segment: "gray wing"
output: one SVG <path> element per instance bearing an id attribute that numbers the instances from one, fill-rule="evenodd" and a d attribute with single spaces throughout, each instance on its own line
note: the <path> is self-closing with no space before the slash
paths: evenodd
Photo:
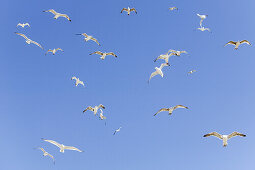
<path id="1" fill-rule="evenodd" d="M 57 142 L 52 140 L 48 140 L 42 139 L 45 141 L 55 145 L 60 148 L 61 144 L 60 144 Z"/>
<path id="2" fill-rule="evenodd" d="M 83 152 L 83 151 L 78 149 L 78 148 L 71 146 L 65 146 L 64 149 L 70 150 L 74 150 L 79 152 Z"/>
<path id="3" fill-rule="evenodd" d="M 203 136 L 204 137 L 214 136 L 220 138 L 218 139 L 223 139 L 222 136 L 221 134 L 220 136 L 220 134 L 216 132 L 211 132 L 213 133 L 209 133 Z"/>
<path id="4" fill-rule="evenodd" d="M 240 43 L 242 44 L 245 43 L 249 45 L 251 45 L 251 43 L 250 42 L 246 40 L 242 40 Z"/>
<path id="5" fill-rule="evenodd" d="M 223 46 L 225 47 L 227 45 L 231 44 L 232 45 L 236 45 L 237 42 L 231 41 L 230 41 Z"/>
<path id="6" fill-rule="evenodd" d="M 159 113 L 163 111 L 169 111 L 169 108 L 163 108 L 161 109 L 156 113 L 153 115 L 155 116 Z"/>
<path id="7" fill-rule="evenodd" d="M 235 132 L 231 133 L 229 136 L 228 134 L 228 139 L 233 138 L 231 137 L 239 136 L 246 137 L 246 135 L 238 132 Z"/>

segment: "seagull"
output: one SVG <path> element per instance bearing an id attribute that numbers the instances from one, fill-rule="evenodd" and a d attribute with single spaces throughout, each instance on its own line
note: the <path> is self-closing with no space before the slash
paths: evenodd
<path id="1" fill-rule="evenodd" d="M 49 49 L 46 53 L 45 56 L 48 52 L 52 52 L 53 54 L 54 56 L 55 54 L 58 50 L 63 51 L 61 48 L 57 48 L 57 49 L 54 48 L 53 50 Z"/>
<path id="2" fill-rule="evenodd" d="M 21 26 L 23 29 L 25 26 L 29 26 L 30 27 L 29 23 L 22 23 L 24 24 L 18 23 L 16 27 Z"/>
<path id="3" fill-rule="evenodd" d="M 176 7 L 170 7 L 169 10 L 173 11 L 174 10 L 178 10 L 178 8 Z"/>
<path id="4" fill-rule="evenodd" d="M 129 6 L 128 8 L 124 8 L 121 10 L 121 14 L 123 11 L 126 11 L 129 16 L 130 14 L 130 12 L 134 11 L 137 15 L 137 12 L 135 8 L 130 8 Z"/>
<path id="5" fill-rule="evenodd" d="M 100 120 L 103 120 L 107 118 L 103 115 L 103 110 L 101 109 L 99 110 L 101 111 L 99 115 Z"/>
<path id="6" fill-rule="evenodd" d="M 58 19 L 59 17 L 63 17 L 67 18 L 71 23 L 71 20 L 68 15 L 64 14 L 58 13 L 53 9 L 49 9 L 51 10 L 42 11 L 45 12 L 50 12 L 55 15 L 54 18 L 54 19 Z"/>
<path id="7" fill-rule="evenodd" d="M 236 41 L 238 42 L 230 41 L 226 44 L 225 45 L 224 47 L 229 44 L 234 45 L 236 50 L 237 50 L 240 45 L 244 43 L 249 44 L 247 45 L 251 45 L 251 43 L 250 42 L 246 40 L 241 40 L 243 41 Z"/>
<path id="8" fill-rule="evenodd" d="M 199 16 L 201 20 L 200 21 L 200 25 L 202 28 L 202 24 L 203 20 L 207 18 L 209 16 L 207 15 L 203 15 L 197 14 L 197 16 Z"/>
<path id="9" fill-rule="evenodd" d="M 42 148 L 37 148 L 39 149 L 43 152 L 43 156 L 48 156 L 52 158 L 53 160 L 54 165 L 55 164 L 55 160 L 53 156 L 47 152 Z"/>
<path id="10" fill-rule="evenodd" d="M 169 57 L 175 54 L 171 53 L 169 55 L 170 49 L 167 53 L 163 54 L 162 54 L 155 59 L 154 62 L 155 62 L 159 59 L 164 59 L 166 63 L 168 63 Z"/>
<path id="11" fill-rule="evenodd" d="M 80 79 L 74 76 L 70 79 L 73 80 L 77 81 L 75 82 L 75 86 L 78 86 L 80 84 L 84 86 L 84 82 L 80 80 L 78 80 Z"/>
<path id="12" fill-rule="evenodd" d="M 60 148 L 60 152 L 64 153 L 65 148 L 67 150 L 74 150 L 80 152 L 84 152 L 75 147 L 71 146 L 66 146 L 62 144 L 59 144 L 58 142 L 51 140 L 47 140 L 42 138 L 42 140 L 43 140 L 50 143 L 55 145 Z"/>
<path id="13" fill-rule="evenodd" d="M 84 39 L 86 42 L 90 40 L 94 41 L 95 42 L 100 46 L 100 45 L 97 39 L 92 36 L 85 34 L 87 33 L 84 33 L 80 34 L 75 34 L 78 35 L 83 35 L 85 38 Z"/>
<path id="14" fill-rule="evenodd" d="M 149 84 L 149 80 L 150 81 L 152 77 L 156 76 L 157 74 L 161 75 L 162 78 L 163 76 L 162 68 L 166 66 L 171 66 L 167 63 L 162 63 L 164 64 L 161 64 L 160 68 L 156 67 L 155 68 L 156 71 L 152 73 L 148 81 Z"/>
<path id="15" fill-rule="evenodd" d="M 26 39 L 26 43 L 29 44 L 33 43 L 34 44 L 38 46 L 43 49 L 43 47 L 38 43 L 34 41 L 33 41 L 25 36 L 25 35 L 20 33 L 14 32 L 17 34 L 25 38 Z"/>
<path id="16" fill-rule="evenodd" d="M 179 51 L 173 50 L 169 50 L 173 55 L 180 56 L 181 54 L 182 53 L 188 54 L 187 53 L 186 51 Z"/>
<path id="17" fill-rule="evenodd" d="M 192 70 L 188 72 L 188 74 L 192 74 L 192 73 L 196 72 L 196 70 Z"/>
<path id="18" fill-rule="evenodd" d="M 231 138 L 237 136 L 246 137 L 246 135 L 244 134 L 242 134 L 238 132 L 234 132 L 228 135 L 222 135 L 216 132 L 212 132 L 212 133 L 207 134 L 202 137 L 214 136 L 222 140 L 223 140 L 223 147 L 226 147 L 228 145 L 227 141 Z"/>
<path id="19" fill-rule="evenodd" d="M 168 111 L 170 116 L 174 110 L 178 108 L 183 108 L 188 109 L 188 107 L 181 105 L 176 105 L 176 106 L 168 108 L 163 108 L 161 109 L 156 113 L 153 115 L 155 116 L 159 113 L 163 111 Z"/>
<path id="20" fill-rule="evenodd" d="M 113 135 L 114 135 L 121 130 L 122 127 L 119 127 L 118 129 L 114 131 Z"/>
<path id="21" fill-rule="evenodd" d="M 86 108 L 83 112 L 83 113 L 87 111 L 88 110 L 92 111 L 93 113 L 94 111 L 94 115 L 96 115 L 99 108 L 101 108 L 105 109 L 105 107 L 101 104 L 99 105 L 94 107 L 94 108 L 90 106 Z"/>
<path id="22" fill-rule="evenodd" d="M 107 52 L 109 53 L 105 52 L 104 53 L 100 51 L 97 51 L 88 55 L 96 54 L 101 55 L 100 59 L 104 60 L 107 55 L 111 55 L 117 58 L 117 54 L 116 56 L 113 52 Z"/>
<path id="23" fill-rule="evenodd" d="M 207 31 L 211 32 L 212 31 L 208 28 L 202 27 L 202 26 L 198 28 L 197 29 L 203 32 L 207 30 Z"/>

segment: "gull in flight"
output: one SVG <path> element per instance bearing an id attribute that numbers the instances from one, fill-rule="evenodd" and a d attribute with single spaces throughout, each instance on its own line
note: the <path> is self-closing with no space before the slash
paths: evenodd
<path id="1" fill-rule="evenodd" d="M 75 34 L 78 35 L 83 35 L 85 38 L 84 39 L 86 42 L 90 40 L 94 41 L 95 42 L 100 46 L 100 44 L 97 39 L 92 36 L 85 34 L 87 33 L 84 33 L 80 34 Z"/>
<path id="2" fill-rule="evenodd" d="M 167 63 L 162 63 L 160 67 L 158 68 L 159 67 L 155 67 L 155 69 L 156 71 L 152 73 L 148 81 L 149 84 L 149 80 L 150 81 L 152 77 L 156 76 L 157 74 L 161 75 L 162 78 L 163 76 L 162 68 L 166 66 L 171 66 Z"/>
<path id="3" fill-rule="evenodd" d="M 55 54 L 58 50 L 63 51 L 61 48 L 57 48 L 57 49 L 54 48 L 53 50 L 50 49 L 46 52 L 45 56 L 48 52 L 52 52 L 53 55 L 55 55 Z"/>
<path id="4" fill-rule="evenodd" d="M 236 41 L 238 42 L 230 41 L 226 44 L 225 44 L 224 48 L 226 45 L 232 44 L 230 45 L 234 45 L 236 50 L 237 50 L 240 45 L 244 43 L 249 44 L 247 45 L 251 45 L 251 43 L 250 42 L 246 40 L 241 40 L 243 41 Z"/>
<path id="5" fill-rule="evenodd" d="M 202 28 L 202 24 L 203 20 L 207 18 L 209 16 L 207 15 L 203 15 L 197 14 L 198 18 L 199 16 L 201 20 L 200 21 L 200 25 Z"/>
<path id="6" fill-rule="evenodd" d="M 84 86 L 84 82 L 80 80 L 78 79 L 80 78 L 78 78 L 74 76 L 74 77 L 71 78 L 71 80 L 75 80 L 76 82 L 75 81 L 75 86 L 78 86 L 80 84 Z"/>
<path id="7" fill-rule="evenodd" d="M 101 111 L 99 115 L 100 120 L 103 120 L 107 118 L 103 115 L 103 110 L 101 109 L 99 110 Z"/>
<path id="8" fill-rule="evenodd" d="M 104 60 L 107 55 L 111 55 L 117 58 L 117 54 L 116 56 L 113 52 L 107 52 L 109 53 L 105 52 L 104 53 L 100 51 L 97 51 L 88 55 L 96 54 L 101 55 L 100 59 Z"/>
<path id="9" fill-rule="evenodd" d="M 161 109 L 156 113 L 153 115 L 155 116 L 159 113 L 163 111 L 168 111 L 170 116 L 174 110 L 178 108 L 183 108 L 188 109 L 188 107 L 181 105 L 176 105 L 176 106 L 168 108 L 163 108 Z"/>
<path id="10" fill-rule="evenodd" d="M 175 54 L 171 53 L 169 55 L 170 49 L 167 53 L 163 54 L 162 54 L 155 59 L 154 61 L 155 63 L 158 59 L 162 59 L 165 60 L 166 63 L 168 63 L 169 57 Z"/>
<path id="11" fill-rule="evenodd" d="M 192 70 L 188 72 L 188 74 L 192 74 L 192 73 L 196 72 L 196 70 Z"/>
<path id="12" fill-rule="evenodd" d="M 203 32 L 206 31 L 212 32 L 211 31 L 209 28 L 206 28 L 202 26 L 198 28 L 197 29 L 201 31 Z"/>
<path id="13" fill-rule="evenodd" d="M 174 10 L 178 10 L 178 8 L 176 7 L 170 7 L 169 10 L 173 11 Z"/>
<path id="14" fill-rule="evenodd" d="M 119 127 L 118 129 L 114 131 L 113 135 L 114 135 L 121 130 L 122 127 Z"/>
<path id="15" fill-rule="evenodd" d="M 20 26 L 23 28 L 26 26 L 29 26 L 30 27 L 29 23 L 22 23 L 24 24 L 19 23 L 18 22 L 17 27 Z"/>
<path id="16" fill-rule="evenodd" d="M 228 143 L 227 141 L 231 138 L 237 136 L 246 137 L 246 135 L 244 134 L 242 134 L 238 132 L 234 132 L 228 135 L 222 135 L 216 132 L 212 132 L 212 133 L 207 134 L 202 137 L 214 136 L 222 140 L 223 140 L 223 145 L 225 148 L 228 144 Z"/>
<path id="17" fill-rule="evenodd" d="M 172 50 L 168 50 L 174 55 L 179 56 L 183 53 L 187 54 L 187 52 L 185 51 L 180 51 Z"/>
<path id="18" fill-rule="evenodd" d="M 74 150 L 80 152 L 84 152 L 75 147 L 71 146 L 66 146 L 62 144 L 59 144 L 58 142 L 51 140 L 47 140 L 42 138 L 42 140 L 43 140 L 52 144 L 60 148 L 60 152 L 64 153 L 64 150 Z"/>
<path id="19" fill-rule="evenodd" d="M 94 107 L 94 108 L 90 106 L 86 108 L 83 112 L 83 113 L 87 111 L 88 110 L 92 111 L 93 113 L 94 111 L 94 115 L 98 115 L 97 114 L 98 109 L 102 108 L 105 109 L 105 107 L 101 104 L 99 105 Z"/>
<path id="20" fill-rule="evenodd" d="M 123 11 L 126 11 L 129 16 L 132 11 L 134 11 L 137 15 L 137 12 L 135 8 L 133 8 L 127 7 L 129 8 L 124 8 L 121 10 L 121 14 Z"/>
<path id="21" fill-rule="evenodd" d="M 43 152 L 43 156 L 48 156 L 52 158 L 53 160 L 54 165 L 55 164 L 55 160 L 53 156 L 47 152 L 42 148 L 37 148 L 39 149 Z"/>
<path id="22" fill-rule="evenodd" d="M 51 10 L 42 11 L 45 12 L 50 12 L 55 15 L 54 18 L 54 19 L 58 19 L 60 17 L 64 17 L 70 21 L 71 23 L 71 20 L 68 15 L 59 13 L 54 10 L 55 9 L 49 9 Z"/>
<path id="23" fill-rule="evenodd" d="M 43 47 L 38 43 L 34 41 L 33 41 L 25 36 L 25 35 L 20 33 L 14 32 L 17 34 L 21 36 L 26 39 L 26 43 L 29 44 L 33 43 L 34 44 L 38 46 L 43 49 Z"/>

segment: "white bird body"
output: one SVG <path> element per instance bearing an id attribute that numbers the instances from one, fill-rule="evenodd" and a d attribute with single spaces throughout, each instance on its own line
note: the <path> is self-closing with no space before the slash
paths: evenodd
<path id="1" fill-rule="evenodd" d="M 86 42 L 90 40 L 94 41 L 95 42 L 100 46 L 100 44 L 97 39 L 90 35 L 85 34 L 87 33 L 84 33 L 80 34 L 75 34 L 78 35 L 83 35 L 85 38 L 84 39 Z"/>
<path id="2" fill-rule="evenodd" d="M 161 109 L 156 113 L 153 115 L 155 116 L 159 113 L 163 111 L 168 111 L 170 116 L 174 110 L 178 108 L 183 108 L 188 109 L 188 107 L 181 105 L 176 105 L 176 106 L 168 108 L 163 108 Z"/>
<path id="3" fill-rule="evenodd" d="M 101 108 L 105 109 L 105 108 L 101 103 L 100 105 L 93 107 L 90 106 L 86 108 L 83 112 L 83 113 L 87 111 L 88 110 L 92 111 L 93 113 L 94 111 L 94 115 L 97 115 L 98 109 Z"/>
<path id="4" fill-rule="evenodd" d="M 45 56 L 48 52 L 52 52 L 53 55 L 55 55 L 55 54 L 58 50 L 63 51 L 61 48 L 57 48 L 57 49 L 54 48 L 53 50 L 50 49 L 46 52 Z"/>
<path id="5" fill-rule="evenodd" d="M 71 146 L 66 146 L 62 144 L 60 144 L 57 142 L 52 140 L 48 140 L 42 139 L 43 140 L 50 143 L 55 145 L 56 146 L 60 148 L 60 152 L 63 153 L 64 153 L 64 150 L 74 150 L 80 152 L 84 152 L 75 147 Z"/>
<path id="6" fill-rule="evenodd" d="M 192 73 L 196 72 L 196 70 L 192 70 L 188 72 L 188 74 L 192 74 Z"/>
<path id="7" fill-rule="evenodd" d="M 137 12 L 135 8 L 133 8 L 127 7 L 129 8 L 124 8 L 121 10 L 121 14 L 123 11 L 126 11 L 129 16 L 132 11 L 134 11 L 137 15 Z"/>
<path id="8" fill-rule="evenodd" d="M 21 23 L 23 24 L 19 23 L 18 22 L 17 27 L 20 26 L 23 28 L 26 26 L 29 26 L 30 27 L 29 23 Z"/>
<path id="9" fill-rule="evenodd" d="M 51 10 L 42 11 L 45 12 L 50 12 L 55 15 L 54 18 L 54 19 L 58 19 L 59 17 L 63 17 L 67 19 L 71 22 L 71 20 L 68 15 L 59 13 L 54 10 L 55 9 L 49 9 Z"/>
<path id="10" fill-rule="evenodd" d="M 55 165 L 55 160 L 53 156 L 47 152 L 42 148 L 37 148 L 39 149 L 43 152 L 43 156 L 48 156 L 52 158 Z"/>
<path id="11" fill-rule="evenodd" d="M 230 45 L 234 45 L 236 50 L 237 50 L 240 45 L 244 43 L 249 44 L 247 45 L 251 45 L 251 43 L 250 42 L 246 40 L 241 40 L 243 41 L 236 41 L 238 42 L 230 41 L 226 44 L 225 44 L 224 48 L 226 45 L 232 44 Z"/>
<path id="12" fill-rule="evenodd" d="M 84 86 L 84 82 L 82 81 L 78 78 L 74 76 L 74 77 L 71 78 L 71 80 L 75 80 L 75 86 L 78 86 L 80 84 Z"/>
<path id="13" fill-rule="evenodd" d="M 117 54 L 116 56 L 113 52 L 104 52 L 104 53 L 100 51 L 97 51 L 88 55 L 96 54 L 101 55 L 100 59 L 104 60 L 107 55 L 111 55 L 117 58 Z"/>
<path id="14" fill-rule="evenodd" d="M 114 131 L 113 135 L 114 135 L 121 130 L 122 127 L 119 127 L 118 129 Z"/>
<path id="15" fill-rule="evenodd" d="M 32 43 L 38 46 L 43 49 L 43 47 L 38 43 L 28 38 L 23 34 L 15 32 L 16 34 L 22 36 L 24 38 L 25 38 L 26 41 L 24 41 L 28 44 L 31 44 Z"/>
<path id="16" fill-rule="evenodd" d="M 174 10 L 178 10 L 178 8 L 176 7 L 170 7 L 169 10 L 173 11 Z"/>
<path id="17" fill-rule="evenodd" d="M 162 68 L 166 66 L 170 66 L 169 65 L 168 63 L 165 63 L 161 64 L 162 65 L 158 68 L 159 67 L 155 67 L 155 69 L 156 71 L 152 73 L 149 79 L 148 84 L 151 79 L 153 77 L 159 74 L 162 78 L 164 75 L 162 71 Z"/>
<path id="18" fill-rule="evenodd" d="M 200 25 L 202 28 L 202 24 L 203 20 L 207 18 L 209 16 L 207 15 L 203 15 L 197 14 L 197 16 L 199 16 L 201 20 L 200 21 Z"/>

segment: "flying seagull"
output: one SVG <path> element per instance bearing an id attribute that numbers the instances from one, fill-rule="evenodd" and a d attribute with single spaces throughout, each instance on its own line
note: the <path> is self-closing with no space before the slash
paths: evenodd
<path id="1" fill-rule="evenodd" d="M 55 54 L 58 50 L 63 51 L 61 48 L 57 48 L 57 49 L 54 48 L 53 50 L 50 49 L 46 52 L 45 56 L 48 52 L 52 52 L 53 55 L 55 55 Z"/>
<path id="2" fill-rule="evenodd" d="M 94 115 L 96 115 L 98 110 L 98 109 L 102 108 L 105 109 L 105 107 L 101 104 L 99 105 L 94 107 L 94 108 L 90 106 L 86 108 L 83 112 L 83 113 L 87 111 L 88 110 L 92 111 L 93 113 L 94 111 Z"/>
<path id="3" fill-rule="evenodd" d="M 196 70 L 192 70 L 188 72 L 188 74 L 192 74 L 192 73 L 196 72 Z"/>
<path id="4" fill-rule="evenodd" d="M 231 138 L 237 136 L 246 137 L 246 135 L 244 134 L 242 134 L 238 132 L 234 132 L 228 135 L 222 135 L 216 132 L 212 132 L 212 133 L 207 134 L 202 137 L 214 136 L 222 140 L 223 140 L 223 145 L 225 148 L 228 144 L 228 143 L 227 141 Z"/>
<path id="5" fill-rule="evenodd" d="M 121 130 L 122 127 L 119 127 L 118 129 L 114 131 L 113 135 L 114 135 Z"/>
<path id="6" fill-rule="evenodd" d="M 161 75 L 162 78 L 163 76 L 162 68 L 166 66 L 171 66 L 167 63 L 164 63 L 162 64 L 161 65 L 158 69 L 158 67 L 155 67 L 155 69 L 156 71 L 152 73 L 151 74 L 150 79 L 149 77 L 148 84 L 149 82 L 150 81 L 152 77 L 156 76 L 157 74 Z"/>
<path id="7" fill-rule="evenodd" d="M 43 49 L 43 47 L 38 43 L 34 41 L 33 41 L 25 36 L 25 35 L 20 33 L 14 32 L 17 34 L 21 36 L 26 39 L 26 43 L 29 44 L 33 43 L 34 44 L 38 46 Z"/>
<path id="8" fill-rule="evenodd" d="M 113 52 L 107 52 L 109 53 L 105 52 L 104 53 L 100 51 L 97 51 L 88 55 L 96 54 L 101 55 L 100 59 L 104 60 L 107 55 L 111 55 L 117 58 L 117 54 L 116 56 Z"/>
<path id="9" fill-rule="evenodd" d="M 181 105 L 176 105 L 176 106 L 168 108 L 163 108 L 161 109 L 156 113 L 153 115 L 155 116 L 159 113 L 163 111 L 168 111 L 170 116 L 174 110 L 178 108 L 183 108 L 188 109 L 188 107 Z"/>
<path id="10" fill-rule="evenodd" d="M 244 43 L 249 44 L 247 45 L 251 45 L 251 43 L 250 42 L 246 40 L 241 40 L 243 41 L 236 41 L 238 42 L 230 41 L 226 44 L 225 44 L 224 48 L 226 45 L 232 44 L 230 45 L 234 45 L 236 50 L 237 50 L 240 45 Z"/>
<path id="11" fill-rule="evenodd" d="M 100 120 L 103 120 L 107 118 L 103 115 L 103 110 L 101 109 L 99 110 L 101 111 L 99 115 Z"/>
<path id="12" fill-rule="evenodd" d="M 178 8 L 176 7 L 170 7 L 169 10 L 173 11 L 174 10 L 178 10 Z"/>
<path id="13" fill-rule="evenodd" d="M 169 55 L 170 49 L 167 53 L 163 54 L 162 54 L 155 59 L 154 61 L 155 63 L 158 59 L 162 59 L 165 60 L 166 63 L 168 63 L 169 57 L 175 54 L 171 53 Z"/>
<path id="14" fill-rule="evenodd" d="M 183 53 L 187 54 L 187 52 L 185 51 L 180 51 L 172 50 L 168 50 L 174 55 L 179 56 Z"/>
<path id="15" fill-rule="evenodd" d="M 78 86 L 80 84 L 84 86 L 84 82 L 80 80 L 78 80 L 80 79 L 74 76 L 70 79 L 73 80 L 77 81 L 75 82 L 75 86 Z"/>
<path id="16" fill-rule="evenodd" d="M 126 11 L 129 16 L 132 11 L 134 11 L 137 15 L 137 12 L 135 8 L 133 8 L 127 7 L 129 8 L 124 8 L 121 10 L 121 14 L 123 11 Z"/>
<path id="17" fill-rule="evenodd" d="M 66 146 L 62 144 L 59 144 L 58 142 L 51 140 L 47 140 L 42 138 L 42 140 L 43 140 L 52 144 L 60 148 L 60 152 L 64 153 L 65 148 L 67 150 L 74 150 L 80 152 L 84 152 L 75 147 L 71 146 Z"/>
<path id="18" fill-rule="evenodd" d="M 71 23 L 71 20 L 68 15 L 59 13 L 54 10 L 55 9 L 49 9 L 51 10 L 42 11 L 45 12 L 50 12 L 55 15 L 54 18 L 54 19 L 58 19 L 60 17 L 64 17 L 70 21 Z"/>
<path id="19" fill-rule="evenodd" d="M 37 148 L 39 149 L 43 152 L 43 156 L 48 156 L 52 158 L 53 160 L 54 165 L 55 164 L 55 160 L 53 156 L 47 152 L 42 148 Z"/>
<path id="20" fill-rule="evenodd" d="M 199 16 L 201 20 L 200 21 L 200 25 L 202 28 L 202 24 L 203 20 L 207 18 L 209 16 L 207 15 L 203 15 L 197 14 L 198 18 Z"/>
<path id="21" fill-rule="evenodd" d="M 202 27 L 202 26 L 198 28 L 197 29 L 201 31 L 203 32 L 206 31 L 212 32 L 211 31 L 209 28 Z"/>
<path id="22" fill-rule="evenodd" d="M 30 27 L 29 23 L 22 23 L 24 24 L 18 23 L 16 27 L 21 26 L 23 29 L 25 26 L 29 26 Z"/>
<path id="23" fill-rule="evenodd" d="M 75 34 L 78 35 L 83 35 L 85 38 L 84 39 L 86 42 L 90 40 L 94 41 L 95 42 L 100 46 L 100 44 L 97 39 L 92 36 L 85 34 L 87 33 L 84 33 L 80 34 Z"/>

